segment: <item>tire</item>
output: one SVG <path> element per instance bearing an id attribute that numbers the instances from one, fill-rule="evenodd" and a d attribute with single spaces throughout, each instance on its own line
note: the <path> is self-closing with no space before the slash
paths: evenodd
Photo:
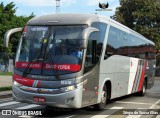
<path id="1" fill-rule="evenodd" d="M 145 95 L 146 91 L 147 87 L 146 89 L 147 85 L 145 79 L 143 83 L 142 89 L 138 94 L 138 95 L 143 96 Z"/>
<path id="2" fill-rule="evenodd" d="M 95 105 L 94 104 L 94 109 L 99 111 L 104 109 L 107 101 L 107 89 L 105 85 L 104 85 L 101 97 L 101 102 Z"/>

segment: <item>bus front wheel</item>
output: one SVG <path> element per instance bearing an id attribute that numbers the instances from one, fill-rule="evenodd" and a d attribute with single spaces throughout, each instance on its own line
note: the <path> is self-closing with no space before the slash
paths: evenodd
<path id="1" fill-rule="evenodd" d="M 105 85 L 104 85 L 101 96 L 101 102 L 95 105 L 94 106 L 95 110 L 103 110 L 105 107 L 107 99 L 107 89 Z"/>

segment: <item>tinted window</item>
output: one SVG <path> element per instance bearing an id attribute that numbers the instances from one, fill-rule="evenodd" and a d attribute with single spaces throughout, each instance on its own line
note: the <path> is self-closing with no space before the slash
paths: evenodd
<path id="1" fill-rule="evenodd" d="M 99 29 L 99 40 L 98 38 L 97 43 L 103 43 L 104 41 L 106 31 L 107 25 L 107 24 L 100 22 L 95 22 L 93 23 L 92 23 L 91 27 L 95 27 L 95 28 Z"/>
<path id="2" fill-rule="evenodd" d="M 147 42 L 139 37 L 131 35 L 130 36 L 130 56 L 132 57 L 145 59 L 147 57 L 145 56 L 149 54 L 145 52 L 148 50 L 147 49 L 148 45 L 147 47 Z"/>
<path id="3" fill-rule="evenodd" d="M 105 53 L 105 57 L 103 58 L 107 59 L 106 58 L 115 54 L 118 54 L 119 42 L 119 30 L 113 27 L 111 27 L 109 33 L 107 44 L 107 45 Z"/>
<path id="4" fill-rule="evenodd" d="M 92 23 L 91 27 L 95 27 L 95 28 L 99 29 L 99 31 L 97 35 L 98 35 L 97 40 L 97 56 L 99 56 L 100 58 L 101 55 L 103 44 L 106 32 L 107 26 L 107 24 L 100 22 L 95 22 L 93 23 Z M 99 61 L 99 58 L 97 58 L 97 61 Z"/>
<path id="5" fill-rule="evenodd" d="M 111 26 L 109 32 L 107 43 L 104 59 L 108 59 L 106 58 L 110 56 L 117 54 L 115 55 L 120 55 L 132 57 L 136 58 L 147 59 L 155 59 L 155 55 L 156 49 L 155 51 L 155 46 L 151 45 L 148 41 L 143 39 L 140 37 L 130 34 L 127 33 L 119 29 L 115 28 Z"/>
<path id="6" fill-rule="evenodd" d="M 135 57 L 139 58 L 138 51 L 138 38 L 132 35 L 130 35 L 130 55 L 131 57 Z"/>
<path id="7" fill-rule="evenodd" d="M 127 33 L 120 30 L 119 31 L 119 45 L 118 54 L 121 55 L 128 56 L 129 52 L 129 43 L 128 34 Z"/>
<path id="8" fill-rule="evenodd" d="M 98 36 L 98 32 L 92 32 L 89 37 L 88 39 L 88 43 L 86 55 L 85 64 L 84 73 L 88 72 L 89 71 L 93 68 L 95 64 L 91 63 L 93 62 L 93 44 L 92 44 L 94 39 L 94 41 L 98 40 L 96 39 L 99 38 Z M 94 48 L 96 48 L 95 46 Z"/>

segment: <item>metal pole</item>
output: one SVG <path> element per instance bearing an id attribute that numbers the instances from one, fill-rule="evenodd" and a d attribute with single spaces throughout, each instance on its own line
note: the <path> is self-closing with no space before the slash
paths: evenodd
<path id="1" fill-rule="evenodd" d="M 59 13 L 60 11 L 60 0 L 55 0 L 56 2 L 56 13 Z"/>

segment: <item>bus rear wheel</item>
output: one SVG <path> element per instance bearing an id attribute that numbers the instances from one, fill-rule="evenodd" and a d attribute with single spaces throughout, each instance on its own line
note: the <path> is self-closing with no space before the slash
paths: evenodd
<path id="1" fill-rule="evenodd" d="M 142 89 L 138 94 L 138 95 L 143 96 L 145 95 L 147 87 L 146 81 L 144 80 L 143 84 Z"/>
<path id="2" fill-rule="evenodd" d="M 107 89 L 105 85 L 104 86 L 102 92 L 101 98 L 101 102 L 95 105 L 94 104 L 94 109 L 97 110 L 103 110 L 105 107 L 107 100 Z"/>

